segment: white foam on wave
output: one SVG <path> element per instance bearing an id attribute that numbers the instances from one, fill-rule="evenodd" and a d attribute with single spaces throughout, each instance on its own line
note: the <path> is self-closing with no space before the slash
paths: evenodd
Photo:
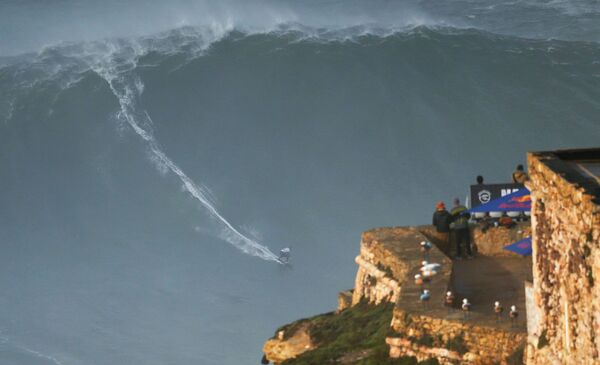
<path id="1" fill-rule="evenodd" d="M 533 1 L 529 3 L 533 6 L 556 9 L 563 12 L 565 15 L 572 16 L 578 16 L 592 14 L 598 14 L 600 11 L 600 5 L 597 1 L 581 0 L 576 1 L 572 0 L 553 0 L 546 2 L 539 2 Z"/>
<path id="2" fill-rule="evenodd" d="M 137 106 L 144 87 L 142 81 L 133 73 L 139 57 L 148 51 L 135 45 L 130 47 L 123 48 L 108 46 L 113 52 L 93 61 L 90 65 L 91 69 L 106 81 L 119 103 L 120 107 L 118 117 L 126 122 L 137 135 L 142 138 L 148 147 L 151 159 L 161 173 L 165 174 L 169 172 L 177 176 L 182 184 L 182 189 L 188 193 L 202 205 L 221 227 L 219 237 L 245 253 L 269 261 L 279 262 L 278 257 L 267 247 L 242 233 L 229 222 L 215 207 L 209 190 L 204 186 L 195 182 L 164 152 L 152 131 L 153 122 L 146 110 L 142 110 Z M 205 44 L 212 44 L 213 39 Z"/>
<path id="3" fill-rule="evenodd" d="M 8 54 L 18 54 L 39 49 L 44 45 L 56 44 L 61 41 L 77 42 L 122 37 L 128 38 L 155 34 L 182 27 L 203 27 L 217 30 L 234 28 L 249 33 L 263 33 L 273 30 L 283 24 L 300 23 L 312 28 L 343 29 L 365 24 L 377 24 L 386 26 L 403 27 L 408 24 L 430 25 L 439 21 L 425 12 L 417 1 L 392 2 L 385 0 L 369 0 L 353 1 L 351 5 L 346 1 L 248 0 L 176 0 L 172 1 L 134 0 L 125 2 L 117 0 L 105 0 L 102 7 L 83 5 L 74 10 L 69 0 L 52 8 L 56 11 L 55 17 L 50 17 L 41 9 L 36 14 L 37 6 L 33 5 L 33 10 L 29 20 L 33 26 L 23 28 L 14 25 L 20 22 L 7 22 L 8 33 L 16 35 L 10 41 L 0 46 L 0 53 L 5 49 Z M 60 12 L 63 5 L 67 11 Z M 39 29 L 46 29 L 42 33 Z"/>

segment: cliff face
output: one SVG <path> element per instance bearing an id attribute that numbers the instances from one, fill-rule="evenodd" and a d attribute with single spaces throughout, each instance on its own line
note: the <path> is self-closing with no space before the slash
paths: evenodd
<path id="1" fill-rule="evenodd" d="M 521 363 L 523 356 L 526 334 L 521 330 L 513 330 L 504 328 L 478 324 L 477 322 L 466 322 L 449 319 L 442 316 L 423 315 L 396 307 L 394 311 L 391 325 L 394 334 L 385 340 L 390 347 L 390 356 L 394 358 L 405 356 L 415 356 L 419 361 L 434 357 L 442 364 L 487 364 L 504 363 L 510 359 L 512 363 Z"/>
<path id="2" fill-rule="evenodd" d="M 392 316 L 393 305 L 389 304 L 372 305 L 363 301 L 338 313 L 328 313 L 297 321 L 278 330 L 275 338 L 268 340 L 264 347 L 265 354 L 268 359 L 276 363 L 284 363 L 288 365 L 311 365 L 331 363 L 352 364 L 362 361 L 370 361 L 362 364 L 381 365 L 389 363 L 388 348 L 385 342 L 385 336 L 389 329 Z"/>
<path id="3" fill-rule="evenodd" d="M 443 299 L 447 290 L 454 290 L 454 264 L 436 245 L 428 252 L 422 252 L 420 243 L 436 234 L 428 227 L 375 228 L 362 234 L 360 245 L 360 253 L 355 260 L 358 266 L 354 290 L 340 293 L 338 314 L 329 314 L 294 323 L 285 327 L 266 343 L 263 349 L 268 359 L 275 363 L 296 358 L 290 364 L 311 364 L 301 360 L 329 345 L 322 337 L 324 321 L 330 327 L 342 327 L 342 321 L 359 321 L 365 316 L 353 314 L 355 307 L 366 313 L 384 305 L 394 305 L 393 314 L 382 323 L 387 329 L 354 327 L 359 336 L 364 332 L 371 343 L 377 338 L 377 349 L 358 346 L 360 351 L 350 351 L 347 355 L 335 354 L 333 358 L 320 357 L 321 360 L 336 361 L 350 364 L 383 351 L 385 356 L 374 363 L 381 364 L 392 363 L 392 358 L 410 356 L 421 361 L 435 357 L 441 364 L 481 364 L 504 363 L 508 357 L 520 358 L 525 332 L 522 326 L 513 329 L 507 319 L 499 325 L 486 308 L 494 302 L 477 305 L 471 319 L 465 322 L 460 311 L 444 307 Z M 423 260 L 441 265 L 437 274 L 422 284 L 416 283 L 413 276 L 419 272 Z M 506 240 L 512 240 L 518 229 L 511 233 L 504 232 L 505 228 L 495 228 L 484 237 L 501 236 Z M 430 291 L 431 300 L 428 304 L 420 302 L 419 297 L 425 287 Z M 500 251 L 506 242 L 500 242 L 489 250 Z M 331 337 L 344 337 L 344 334 L 336 334 Z M 388 334 L 386 338 L 375 333 Z M 485 267 L 487 261 L 481 261 Z M 443 249 L 448 250 L 447 244 Z"/>
<path id="4" fill-rule="evenodd" d="M 289 359 L 295 358 L 301 354 L 314 348 L 309 332 L 309 322 L 304 322 L 293 328 L 283 329 L 276 334 L 276 337 L 269 340 L 264 344 L 263 351 L 269 360 L 275 363 L 279 363 Z"/>
<path id="5" fill-rule="evenodd" d="M 560 162 L 548 157 L 529 154 L 529 168 L 531 179 L 528 186 L 532 192 L 532 215 L 534 231 L 533 250 L 534 270 L 533 299 L 530 307 L 537 313 L 540 320 L 530 323 L 528 343 L 528 364 L 600 364 L 600 204 L 578 183 L 570 180 L 568 170 L 561 172 L 554 171 L 552 167 L 560 168 Z"/>
<path id="6" fill-rule="evenodd" d="M 419 243 L 427 239 L 414 228 L 391 228 L 387 229 L 376 229 L 363 233 L 360 245 L 360 253 L 354 261 L 359 265 L 355 281 L 355 286 L 352 299 L 352 306 L 363 300 L 375 304 L 386 302 L 394 303 L 398 301 L 401 292 L 402 284 L 406 279 L 408 271 L 422 260 L 422 256 L 419 252 Z M 399 241 L 411 241 L 413 247 L 395 245 Z M 443 255 L 438 253 L 434 258 L 443 259 Z"/>

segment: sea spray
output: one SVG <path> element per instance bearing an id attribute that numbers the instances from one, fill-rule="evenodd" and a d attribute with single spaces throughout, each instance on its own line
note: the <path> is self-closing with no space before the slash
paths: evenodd
<path id="1" fill-rule="evenodd" d="M 246 254 L 258 257 L 264 260 L 281 263 L 276 255 L 267 247 L 240 232 L 217 210 L 209 197 L 210 193 L 207 188 L 195 182 L 185 174 L 183 170 L 166 155 L 155 138 L 152 129 L 153 122 L 146 110 L 139 111 L 137 105 L 143 89 L 143 83 L 139 78 L 126 74 L 119 74 L 113 65 L 107 67 L 94 67 L 94 71 L 107 82 L 112 92 L 119 102 L 120 108 L 118 117 L 126 121 L 129 126 L 147 143 L 152 158 L 161 172 L 169 171 L 173 173 L 180 179 L 184 190 L 200 203 L 221 226 L 220 238 L 231 244 Z"/>

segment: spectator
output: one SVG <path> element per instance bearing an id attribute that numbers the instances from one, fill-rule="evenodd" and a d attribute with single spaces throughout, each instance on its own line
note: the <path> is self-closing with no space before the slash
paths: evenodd
<path id="1" fill-rule="evenodd" d="M 519 164 L 516 168 L 512 175 L 513 182 L 519 184 L 524 184 L 529 178 L 528 174 L 525 171 L 524 173 L 524 169 L 523 165 Z"/>
<path id="2" fill-rule="evenodd" d="M 482 232 L 485 233 L 486 233 L 488 229 L 494 226 L 494 222 L 489 213 L 490 212 L 485 212 L 484 217 L 479 221 L 479 225 Z"/>
<path id="3" fill-rule="evenodd" d="M 514 220 L 505 212 L 504 212 L 502 217 L 499 220 L 499 225 L 506 228 L 512 228 L 516 226 L 516 224 Z"/>
<path id="4" fill-rule="evenodd" d="M 422 285 L 424 282 L 424 280 L 420 274 L 416 274 L 414 277 L 415 281 L 415 284 L 418 285 Z"/>
<path id="5" fill-rule="evenodd" d="M 466 297 L 465 299 L 464 297 L 462 306 L 463 314 L 463 319 L 466 320 L 469 318 L 469 313 L 471 309 L 471 304 Z"/>
<path id="6" fill-rule="evenodd" d="M 500 302 L 496 301 L 494 304 L 494 308 L 493 308 L 496 315 L 496 321 L 499 322 L 501 321 L 503 310 L 503 308 Z"/>
<path id="7" fill-rule="evenodd" d="M 479 185 L 483 185 L 484 181 L 484 180 L 483 176 L 479 175 L 476 178 L 477 184 Z"/>
<path id="8" fill-rule="evenodd" d="M 451 291 L 448 291 L 446 294 L 445 300 L 444 303 L 446 306 L 451 307 L 453 306 L 455 297 Z"/>
<path id="9" fill-rule="evenodd" d="M 436 246 L 448 255 L 450 255 L 450 244 L 449 239 L 450 225 L 452 218 L 449 212 L 447 211 L 444 203 L 440 201 L 436 205 L 436 210 L 433 215 L 432 223 L 435 228 L 435 232 L 432 232 L 432 237 Z"/>
<path id="10" fill-rule="evenodd" d="M 518 325 L 517 319 L 519 314 L 515 305 L 512 305 L 510 308 L 509 316 L 511 320 L 511 327 L 517 327 Z"/>
<path id="11" fill-rule="evenodd" d="M 446 209 L 444 203 L 440 201 L 436 205 L 436 210 L 433 215 L 432 225 L 436 227 L 437 232 L 442 233 L 448 233 L 450 230 L 451 217 L 450 213 Z"/>
<path id="12" fill-rule="evenodd" d="M 454 233 L 454 238 L 457 252 L 456 259 L 461 259 L 462 253 L 461 245 L 464 244 L 468 258 L 472 258 L 472 252 L 470 242 L 469 220 L 470 216 L 465 206 L 461 205 L 459 198 L 454 198 L 454 207 L 450 213 L 452 217 L 452 221 L 451 228 Z"/>

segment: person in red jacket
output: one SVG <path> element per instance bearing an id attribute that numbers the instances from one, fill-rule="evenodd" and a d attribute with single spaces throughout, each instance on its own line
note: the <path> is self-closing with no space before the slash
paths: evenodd
<path id="1" fill-rule="evenodd" d="M 437 239 L 436 245 L 443 251 L 447 254 L 450 254 L 450 246 L 449 239 L 450 225 L 452 218 L 450 214 L 446 209 L 445 204 L 440 200 L 436 205 L 436 210 L 433 215 L 432 224 L 435 228 L 435 236 Z"/>
<path id="2" fill-rule="evenodd" d="M 436 210 L 433 215 L 432 223 L 435 227 L 437 232 L 442 233 L 448 233 L 450 230 L 451 217 L 450 213 L 446 209 L 444 203 L 440 201 L 436 205 Z"/>

